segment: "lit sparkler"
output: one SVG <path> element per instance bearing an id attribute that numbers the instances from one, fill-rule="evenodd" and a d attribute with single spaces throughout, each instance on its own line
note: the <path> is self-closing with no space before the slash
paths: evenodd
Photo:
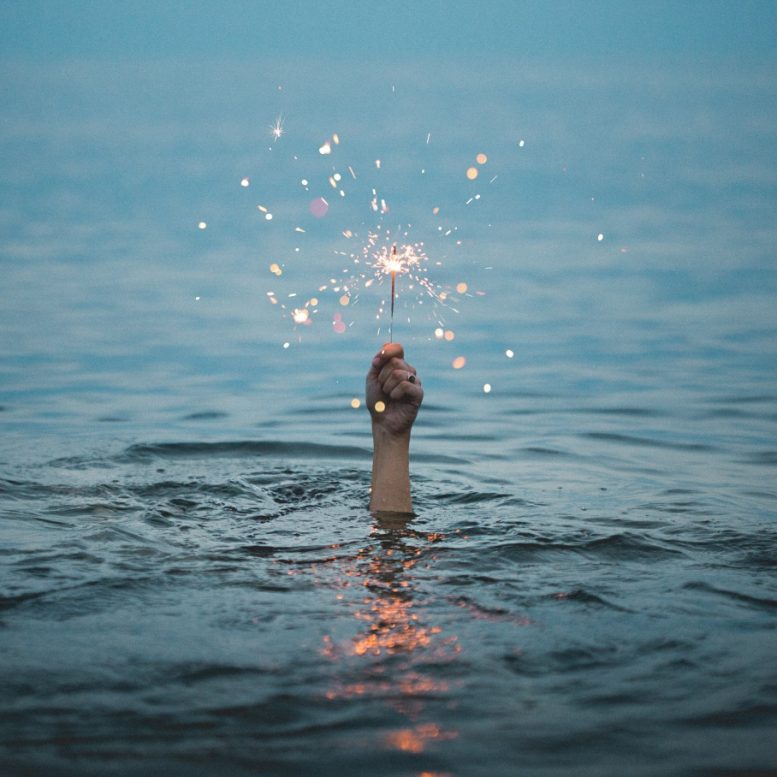
<path id="1" fill-rule="evenodd" d="M 403 245 L 401 255 L 397 251 L 397 245 L 393 244 L 389 254 L 385 246 L 376 256 L 375 268 L 377 272 L 391 277 L 391 296 L 390 315 L 389 342 L 393 342 L 393 323 L 396 294 L 396 275 L 410 272 L 412 266 L 417 265 L 421 258 L 414 250 L 412 246 Z"/>
<path id="2" fill-rule="evenodd" d="M 436 241 L 445 241 L 446 246 L 436 244 L 434 262 L 427 254 L 424 242 L 412 242 L 413 223 L 396 224 L 391 230 L 382 223 L 392 209 L 380 189 L 369 182 L 368 172 L 355 170 L 345 159 L 341 164 L 333 164 L 320 173 L 299 178 L 299 183 L 312 199 L 306 199 L 307 212 L 323 224 L 330 210 L 343 209 L 337 203 L 356 194 L 364 197 L 378 223 L 362 232 L 358 223 L 338 224 L 337 228 L 344 238 L 362 246 L 350 252 L 346 246 L 332 253 L 350 260 L 315 286 L 319 294 L 325 294 L 320 307 L 316 298 L 295 290 L 281 293 L 267 292 L 269 303 L 277 306 L 298 332 L 312 325 L 319 314 L 333 304 L 330 292 L 336 295 L 336 304 L 349 310 L 331 314 L 332 331 L 343 335 L 353 324 L 360 308 L 351 313 L 359 301 L 362 292 L 391 278 L 389 341 L 393 342 L 393 324 L 395 308 L 399 317 L 407 310 L 407 323 L 411 321 L 410 312 L 418 312 L 424 319 L 436 321 L 435 339 L 453 341 L 454 333 L 444 325 L 442 307 L 458 314 L 456 303 L 467 291 L 467 285 L 443 286 L 434 280 L 432 271 L 444 265 L 450 245 L 462 246 L 455 224 L 445 225 L 441 216 L 433 234 Z M 333 132 L 318 148 L 319 155 L 329 158 L 340 144 L 340 136 Z M 270 272 L 285 285 L 287 278 L 286 269 L 294 270 L 292 263 L 268 262 Z M 285 133 L 283 114 L 279 114 L 269 126 L 271 137 L 277 142 Z M 296 255 L 305 248 L 297 241 L 308 231 L 296 221 L 293 225 L 282 224 L 294 232 Z M 474 158 L 473 173 L 468 172 L 469 180 L 475 180 L 479 168 L 489 160 L 486 153 L 478 153 Z M 269 204 L 255 205 L 265 222 L 274 221 L 274 215 Z M 386 315 L 386 295 L 382 293 L 375 318 L 379 321 Z M 246 175 L 240 185 L 247 188 L 259 181 Z M 302 203 L 294 219 L 308 216 Z M 478 192 L 462 204 L 469 205 L 482 197 Z M 310 160 L 310 153 L 306 156 L 294 154 L 293 159 Z M 375 168 L 380 171 L 384 166 L 380 159 L 375 159 Z M 442 208 L 435 204 L 432 214 L 438 217 Z M 408 277 L 397 284 L 397 275 Z M 336 200 L 331 190 L 340 195 Z"/>

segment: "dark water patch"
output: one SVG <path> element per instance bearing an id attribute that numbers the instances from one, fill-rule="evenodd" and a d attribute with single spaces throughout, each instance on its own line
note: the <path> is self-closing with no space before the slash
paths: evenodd
<path id="1" fill-rule="evenodd" d="M 182 416 L 182 420 L 201 420 L 203 421 L 220 419 L 228 417 L 227 413 L 220 411 L 201 411 L 192 413 Z"/>
<path id="2" fill-rule="evenodd" d="M 127 417 L 122 416 L 107 415 L 105 416 L 101 416 L 97 418 L 97 421 L 101 423 L 121 423 L 130 421 Z"/>
<path id="3" fill-rule="evenodd" d="M 765 450 L 749 453 L 751 454 L 740 460 L 744 463 L 759 465 L 772 466 L 777 465 L 777 450 Z"/>
<path id="4" fill-rule="evenodd" d="M 469 434 L 459 434 L 452 432 L 452 433 L 424 435 L 419 435 L 419 439 L 430 440 L 453 441 L 488 442 L 493 442 L 494 437 L 489 435 Z"/>
<path id="5" fill-rule="evenodd" d="M 765 727 L 777 722 L 777 704 L 766 704 L 762 703 L 756 704 L 744 703 L 734 706 L 682 719 L 677 722 L 689 726 L 729 728 L 734 727 L 748 727 L 754 724 L 760 727 Z M 743 774 L 750 774 L 746 770 Z M 736 772 L 737 775 L 744 772 Z"/>
<path id="6" fill-rule="evenodd" d="M 656 417 L 666 415 L 666 413 L 653 409 L 647 408 L 623 406 L 614 406 L 610 407 L 589 407 L 571 408 L 565 412 L 580 414 L 633 417 Z"/>
<path id="7" fill-rule="evenodd" d="M 754 419 L 765 418 L 762 414 L 751 412 L 736 408 L 721 408 L 712 410 L 699 414 L 699 419 L 724 419 L 728 418 L 737 419 Z"/>
<path id="8" fill-rule="evenodd" d="M 518 452 L 530 454 L 534 456 L 547 457 L 559 457 L 574 458 L 575 454 L 570 453 L 570 452 L 548 447 L 538 446 L 529 446 L 527 447 L 517 449 Z"/>
<path id="9" fill-rule="evenodd" d="M 717 450 L 716 447 L 704 444 L 696 443 L 685 443 L 665 441 L 627 435 L 605 432 L 586 432 L 578 434 L 579 436 L 590 439 L 642 447 L 652 447 L 669 449 L 692 452 L 709 452 Z"/>
<path id="10" fill-rule="evenodd" d="M 28 602 L 39 598 L 46 595 L 46 591 L 41 592 L 28 592 L 16 595 L 4 596 L 0 595 L 0 612 L 13 609 Z"/>
<path id="11" fill-rule="evenodd" d="M 731 405 L 746 404 L 777 403 L 777 395 L 727 395 L 729 396 L 707 398 L 709 399 L 704 400 L 708 403 L 713 404 L 717 403 L 722 404 L 733 404 Z"/>
<path id="12" fill-rule="evenodd" d="M 193 663 L 167 667 L 164 675 L 166 682 L 179 683 L 186 685 L 194 685 L 214 680 L 229 679 L 248 679 L 267 674 L 269 669 L 255 666 L 238 666 L 226 664 L 210 663 Z"/>
<path id="13" fill-rule="evenodd" d="M 732 590 L 716 587 L 704 582 L 687 582 L 683 587 L 684 589 L 704 592 L 727 598 L 733 601 L 755 608 L 769 612 L 777 612 L 777 599 L 757 597 Z"/>
<path id="14" fill-rule="evenodd" d="M 113 459 L 123 463 L 145 463 L 158 459 L 223 458 L 277 457 L 320 459 L 324 461 L 331 459 L 355 458 L 362 459 L 371 457 L 371 452 L 365 449 L 352 446 L 337 446 L 303 442 L 265 441 L 247 441 L 161 443 L 153 444 L 136 444 L 129 447 Z"/>
<path id="15" fill-rule="evenodd" d="M 754 497 L 759 499 L 764 498 L 770 500 L 777 500 L 777 492 L 769 491 L 748 489 L 740 492 L 745 496 L 749 496 Z"/>

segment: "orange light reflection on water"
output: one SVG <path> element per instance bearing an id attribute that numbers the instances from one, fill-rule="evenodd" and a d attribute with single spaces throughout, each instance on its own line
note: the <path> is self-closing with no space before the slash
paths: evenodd
<path id="1" fill-rule="evenodd" d="M 382 746 L 408 753 L 422 753 L 433 743 L 455 739 L 459 733 L 454 730 L 444 730 L 440 723 L 426 719 L 429 703 L 448 693 L 451 681 L 433 675 L 426 667 L 455 661 L 461 651 L 456 635 L 445 635 L 439 626 L 426 622 L 429 613 L 418 602 L 418 582 L 414 575 L 415 566 L 428 558 L 429 545 L 445 540 L 441 533 L 416 532 L 408 526 L 410 520 L 404 518 L 378 519 L 373 531 L 375 541 L 352 556 L 338 559 L 338 586 L 346 592 L 345 601 L 340 593 L 335 598 L 349 606 L 358 625 L 357 633 L 349 639 L 337 641 L 330 636 L 324 638 L 322 654 L 336 664 L 343 682 L 335 681 L 324 696 L 331 701 L 344 701 L 368 698 L 381 699 L 395 711 L 407 719 L 408 725 L 381 734 Z"/>

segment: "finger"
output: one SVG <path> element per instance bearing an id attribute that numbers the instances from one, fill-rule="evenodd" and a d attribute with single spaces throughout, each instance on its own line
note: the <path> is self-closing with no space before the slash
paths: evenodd
<path id="1" fill-rule="evenodd" d="M 415 374 L 415 369 L 401 358 L 393 358 L 383 366 L 378 377 L 379 381 L 383 384 L 387 381 L 391 374 L 398 370 L 406 377 L 410 374 Z"/>
<path id="2" fill-rule="evenodd" d="M 390 398 L 395 401 L 405 400 L 414 404 L 420 406 L 424 395 L 423 388 L 418 384 L 409 383 L 408 381 L 401 381 L 389 394 Z"/>
<path id="3" fill-rule="evenodd" d="M 391 371 L 384 381 L 381 383 L 382 391 L 386 394 L 390 394 L 402 381 L 407 379 L 409 373 L 405 370 L 396 369 Z"/>
<path id="4" fill-rule="evenodd" d="M 386 343 L 383 347 L 375 356 L 372 361 L 372 366 L 380 370 L 387 361 L 393 358 L 404 358 L 404 351 L 402 345 L 399 343 Z"/>

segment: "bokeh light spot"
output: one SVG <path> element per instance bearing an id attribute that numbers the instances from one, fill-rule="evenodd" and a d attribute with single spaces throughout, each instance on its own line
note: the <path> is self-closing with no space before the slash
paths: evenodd
<path id="1" fill-rule="evenodd" d="M 319 197 L 314 199 L 310 202 L 309 209 L 313 216 L 317 218 L 323 218 L 326 214 L 329 208 L 328 202 L 322 197 Z"/>

